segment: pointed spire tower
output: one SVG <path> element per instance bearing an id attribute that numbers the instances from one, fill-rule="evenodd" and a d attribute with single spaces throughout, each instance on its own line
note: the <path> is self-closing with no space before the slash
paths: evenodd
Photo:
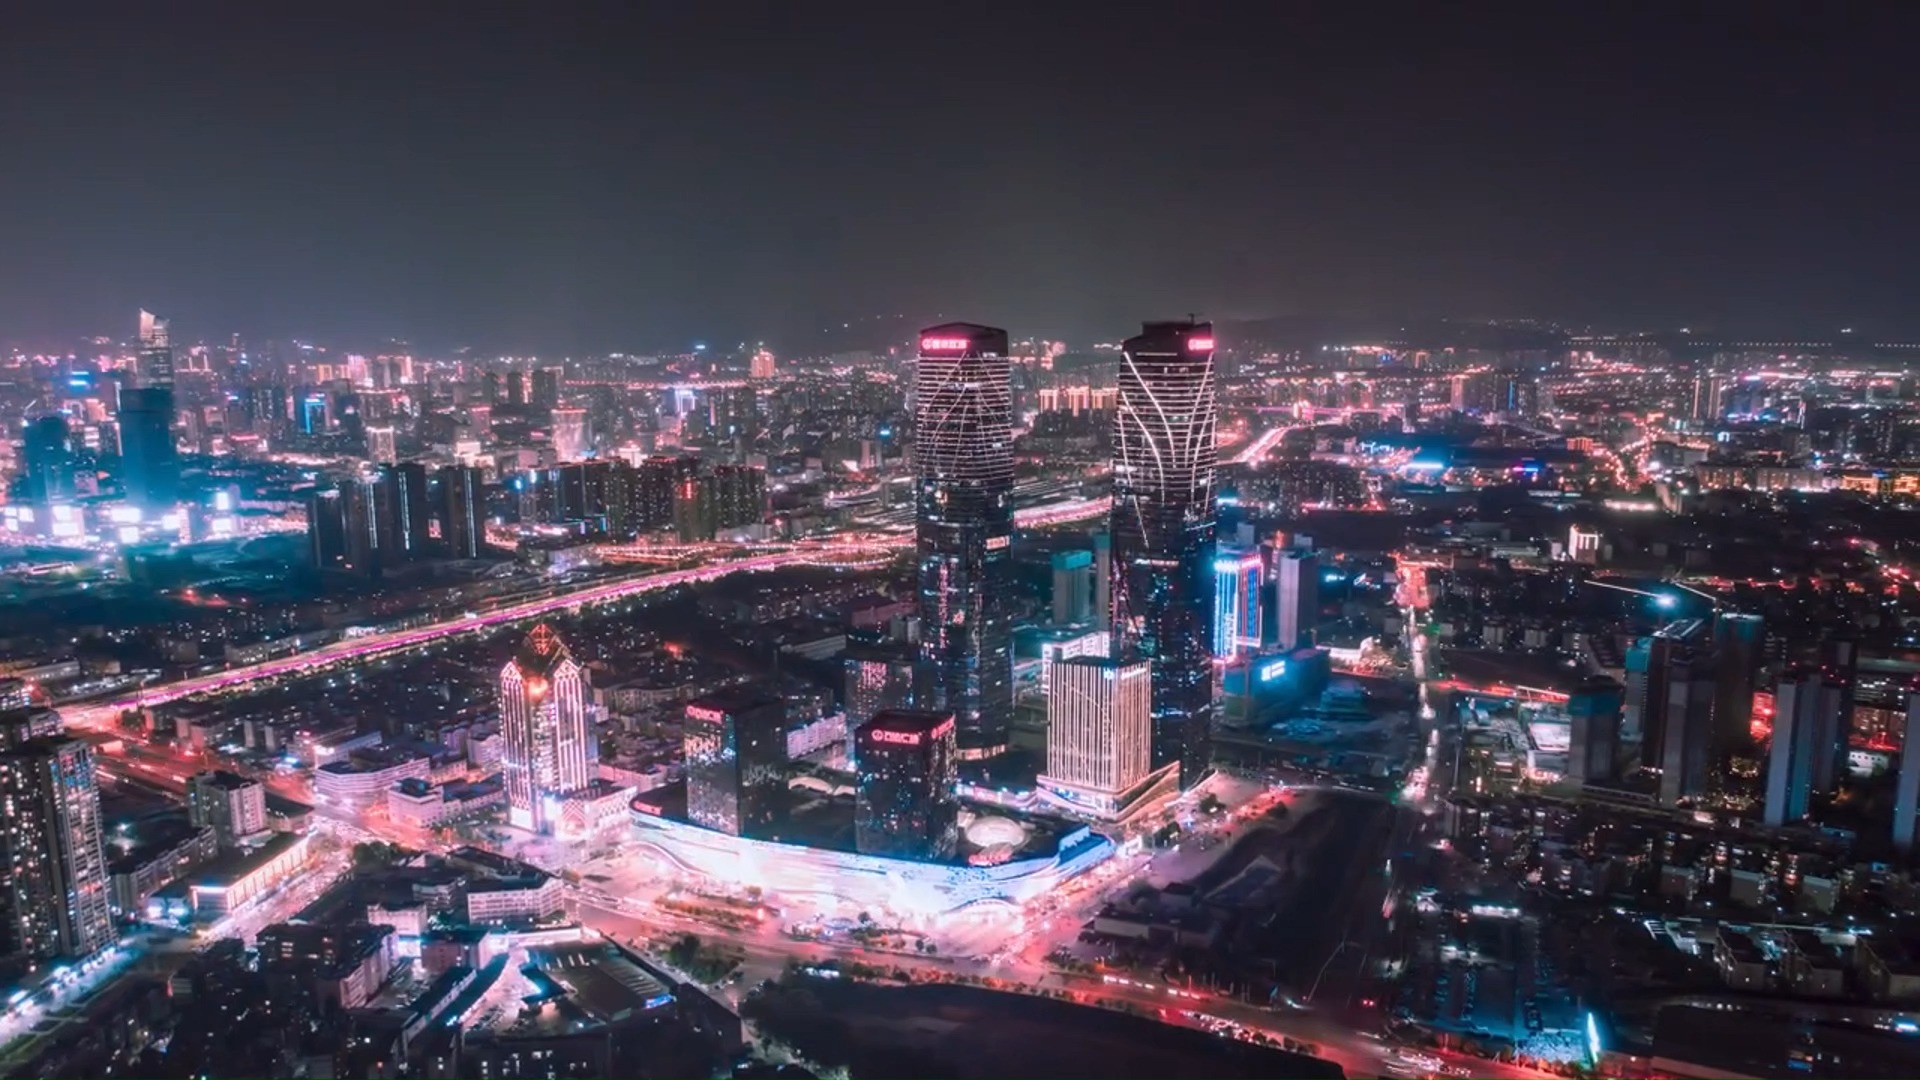
<path id="1" fill-rule="evenodd" d="M 555 632 L 545 623 L 536 626 L 500 674 L 499 695 L 501 729 L 505 742 L 503 766 L 511 826 L 549 835 L 557 829 L 565 799 L 588 787 L 592 780 L 591 730 L 586 717 L 584 673 Z"/>

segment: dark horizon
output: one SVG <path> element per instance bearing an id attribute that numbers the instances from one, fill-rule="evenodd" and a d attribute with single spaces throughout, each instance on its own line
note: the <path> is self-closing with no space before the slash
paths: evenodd
<path id="1" fill-rule="evenodd" d="M 984 319 L 1022 336 L 1117 341 L 1143 320 L 1194 311 L 1222 323 L 1267 316 L 1537 318 L 1617 328 L 1712 327 L 1824 337 L 1850 326 L 1869 338 L 1920 337 L 1908 298 L 1920 290 L 1920 226 L 1902 182 L 1920 160 L 1904 46 L 1920 22 L 1907 8 L 1810 9 L 1772 3 L 1676 13 L 1598 5 L 1320 11 L 1232 5 L 1179 14 L 975 5 L 962 23 L 919 10 L 741 4 L 494 11 L 423 2 L 398 9 L 347 4 L 298 16 L 211 3 L 130 17 L 15 10 L 0 14 L 0 290 L 0 341 L 48 345 L 98 333 L 125 340 L 140 306 L 171 316 L 180 339 L 407 340 L 434 351 L 650 352 L 763 340 L 794 354 L 831 329 L 879 316 L 911 330 L 947 319 Z"/>

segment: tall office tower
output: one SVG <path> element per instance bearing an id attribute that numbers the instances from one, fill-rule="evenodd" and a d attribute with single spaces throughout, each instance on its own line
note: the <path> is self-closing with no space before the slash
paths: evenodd
<path id="1" fill-rule="evenodd" d="M 509 405 L 523 407 L 529 404 L 527 373 L 518 371 L 507 371 L 502 377 L 506 392 L 506 400 Z"/>
<path id="2" fill-rule="evenodd" d="M 1664 683 L 1652 690 L 1665 690 L 1661 722 L 1660 801 L 1670 805 L 1682 799 L 1704 795 L 1709 788 L 1713 742 L 1713 710 L 1716 685 L 1711 653 L 1677 652 L 1666 662 Z"/>
<path id="3" fill-rule="evenodd" d="M 71 498 L 74 494 L 74 469 L 73 442 L 67 420 L 64 416 L 54 414 L 35 418 L 28 423 L 24 434 L 23 457 L 26 502 L 42 505 Z"/>
<path id="4" fill-rule="evenodd" d="M 550 627 L 541 623 L 531 631 L 521 649 L 501 670 L 499 688 L 500 721 L 504 744 L 503 770 L 508 798 L 508 820 L 513 826 L 539 833 L 553 833 L 561 818 L 563 799 L 589 786 L 594 777 L 594 734 L 586 718 L 586 675 Z"/>
<path id="5" fill-rule="evenodd" d="M 342 488 L 337 486 L 323 486 L 309 493 L 307 497 L 309 565 L 316 570 L 338 569 L 345 565 L 347 549 L 346 526 L 346 499 Z"/>
<path id="6" fill-rule="evenodd" d="M 1628 645 L 1624 655 L 1625 690 L 1623 696 L 1621 734 L 1624 741 L 1640 743 L 1642 748 L 1643 765 L 1646 751 L 1644 738 L 1649 698 L 1649 670 L 1653 645 L 1652 637 L 1637 638 Z"/>
<path id="7" fill-rule="evenodd" d="M 1920 693 L 1909 695 L 1906 704 L 1906 717 L 1893 814 L 1894 843 L 1897 850 L 1910 855 L 1920 841 Z"/>
<path id="8" fill-rule="evenodd" d="M 1643 704 L 1641 716 L 1641 765 L 1656 770 L 1662 769 L 1665 756 L 1665 739 L 1669 709 L 1669 669 L 1677 658 L 1696 661 L 1688 667 L 1688 676 L 1707 671 L 1706 654 L 1709 644 L 1704 621 L 1695 619 L 1675 621 L 1655 632 L 1647 641 Z M 1711 751 L 1712 731 L 1692 733 Z M 1629 682 L 1631 690 L 1633 662 L 1629 656 Z M 1687 697 L 1687 702 L 1697 710 L 1700 706 Z"/>
<path id="9" fill-rule="evenodd" d="M 268 831 L 264 784 L 223 769 L 193 775 L 188 782 L 188 803 L 191 822 L 196 826 L 212 827 L 221 846 L 234 846 L 247 838 Z"/>
<path id="10" fill-rule="evenodd" d="M 588 414 L 584 409 L 570 408 L 554 408 L 552 412 L 552 444 L 557 460 L 564 463 L 578 461 L 586 456 L 589 444 Z"/>
<path id="11" fill-rule="evenodd" d="M 774 354 L 767 350 L 762 348 L 755 351 L 750 358 L 749 376 L 757 380 L 763 380 L 775 378 L 777 373 L 777 362 Z"/>
<path id="12" fill-rule="evenodd" d="M 951 858 L 959 843 L 955 719 L 951 713 L 942 711 L 893 710 L 880 713 L 856 730 L 854 738 L 857 781 L 855 828 L 856 849 L 863 854 L 930 861 Z"/>
<path id="13" fill-rule="evenodd" d="M 962 756 L 988 756 L 1006 749 L 1013 711 L 1010 614 L 1011 540 L 1013 529 L 1009 336 L 1002 330 L 963 322 L 931 327 L 921 332 L 915 384 L 916 527 L 922 658 L 930 672 L 931 705 L 955 713 Z"/>
<path id="14" fill-rule="evenodd" d="M 1775 692 L 1776 708 L 1767 770 L 1764 821 L 1776 827 L 1806 818 L 1812 793 L 1823 790 L 1817 779 L 1817 761 L 1821 752 L 1820 740 L 1832 730 L 1839 700 L 1838 684 L 1814 672 L 1797 672 L 1782 678 Z"/>
<path id="15" fill-rule="evenodd" d="M 1276 643 L 1281 649 L 1288 650 L 1311 644 L 1318 620 L 1320 575 L 1317 557 L 1310 552 L 1287 551 L 1279 554 L 1274 563 L 1277 638 Z"/>
<path id="16" fill-rule="evenodd" d="M 683 731 L 689 820 L 698 825 L 731 835 L 766 838 L 779 824 L 785 783 L 786 753 L 786 708 L 780 697 L 749 687 L 737 687 L 693 700 L 687 704 Z"/>
<path id="17" fill-rule="evenodd" d="M 395 461 L 397 454 L 397 442 L 395 428 L 389 423 L 367 425 L 364 432 L 366 445 L 366 458 L 369 462 L 380 463 L 389 463 Z"/>
<path id="18" fill-rule="evenodd" d="M 1104 531 L 1093 534 L 1094 567 L 1093 622 L 1104 627 L 1112 627 L 1112 609 L 1111 602 L 1113 578 L 1111 533 Z"/>
<path id="19" fill-rule="evenodd" d="M 377 492 L 384 503 L 382 515 L 383 532 L 382 536 L 383 560 L 389 564 L 400 561 L 412 561 L 427 558 L 432 544 L 429 483 L 426 465 L 416 462 L 382 466 Z"/>
<path id="20" fill-rule="evenodd" d="M 1822 711 L 1823 726 L 1815 735 L 1815 755 L 1811 778 L 1815 793 L 1829 793 L 1835 790 L 1846 760 L 1854 722 L 1855 700 L 1858 684 L 1858 644 L 1851 639 L 1839 638 L 1824 643 L 1821 652 L 1821 670 L 1827 681 L 1832 704 Z"/>
<path id="21" fill-rule="evenodd" d="M 481 469 L 469 466 L 449 465 L 438 470 L 441 536 L 454 559 L 477 559 L 485 548 L 485 484 Z"/>
<path id="22" fill-rule="evenodd" d="M 180 473 L 172 430 L 173 403 L 171 387 L 145 387 L 122 391 L 117 416 L 120 432 L 122 485 L 129 501 L 142 510 L 160 510 L 172 507 L 178 501 Z"/>
<path id="23" fill-rule="evenodd" d="M 361 475 L 343 480 L 340 485 L 343 506 L 345 549 L 344 570 L 372 578 L 381 578 L 387 565 L 396 561 L 385 543 L 389 538 L 385 501 L 382 496 L 377 476 Z"/>
<path id="24" fill-rule="evenodd" d="M 1612 779 L 1617 761 L 1622 712 L 1622 687 L 1611 679 L 1597 678 L 1583 685 L 1570 695 L 1567 706 L 1570 722 L 1568 778 L 1584 783 L 1603 783 Z"/>
<path id="25" fill-rule="evenodd" d="M 1261 552 L 1229 549 L 1221 547 L 1214 560 L 1214 597 L 1213 636 L 1215 656 L 1230 658 L 1259 648 L 1262 643 L 1262 604 L 1264 559 Z"/>
<path id="26" fill-rule="evenodd" d="M 1152 770 L 1152 697 L 1150 664 L 1145 660 L 1121 661 L 1100 657 L 1075 657 L 1053 663 L 1047 702 L 1047 769 L 1038 781 L 1055 793 L 1097 815 L 1114 815 Z"/>
<path id="27" fill-rule="evenodd" d="M 1751 727 L 1755 681 L 1764 662 L 1764 621 L 1760 616 L 1721 611 L 1715 614 L 1712 627 L 1712 644 L 1716 655 L 1717 687 L 1715 709 L 1715 776 L 1730 775 L 1730 763 L 1733 758 L 1747 753 L 1753 746 Z"/>
<path id="28" fill-rule="evenodd" d="M 137 365 L 137 374 L 141 386 L 171 389 L 174 385 L 174 364 L 169 332 L 169 321 L 142 309 L 139 314 L 139 335 Z"/>
<path id="29" fill-rule="evenodd" d="M 88 956 L 112 944 L 114 935 L 110 912 L 110 884 L 103 847 L 100 804 L 90 745 L 79 740 L 56 736 L 30 739 L 0 754 L 0 956 L 35 967 L 55 958 Z"/>
<path id="30" fill-rule="evenodd" d="M 1093 552 L 1083 551 L 1056 552 L 1051 557 L 1052 589 L 1051 617 L 1053 623 L 1060 625 L 1075 625 L 1090 622 L 1093 614 Z"/>
<path id="31" fill-rule="evenodd" d="M 1144 658 L 1152 661 L 1155 766 L 1178 761 L 1181 787 L 1191 787 L 1205 775 L 1210 764 L 1214 690 L 1212 628 L 1217 404 L 1213 368 L 1214 341 L 1209 323 L 1150 323 L 1123 344 L 1114 425 L 1111 609 L 1114 645 L 1122 658 Z"/>
<path id="32" fill-rule="evenodd" d="M 559 403 L 564 371 L 560 367 L 536 368 L 531 374 L 531 404 L 538 408 L 554 409 Z M 561 460 L 575 460 L 569 457 Z"/>

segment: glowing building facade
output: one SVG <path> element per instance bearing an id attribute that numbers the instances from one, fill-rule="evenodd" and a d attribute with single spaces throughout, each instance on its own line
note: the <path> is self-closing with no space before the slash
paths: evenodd
<path id="1" fill-rule="evenodd" d="M 1151 660 L 1155 766 L 1178 762 L 1182 787 L 1196 784 L 1209 769 L 1214 702 L 1213 651 L 1216 433 L 1217 407 L 1213 359 L 1214 341 L 1210 323 L 1150 323 L 1123 344 L 1114 427 L 1111 599 L 1114 646 L 1120 657 Z"/>
<path id="2" fill-rule="evenodd" d="M 891 912 L 908 920 L 931 921 L 975 907 L 1016 907 L 1047 895 L 1072 878 L 1100 864 L 1115 852 L 1112 840 L 1084 826 L 1069 831 L 1048 852 L 984 864 L 919 861 L 775 842 L 731 835 L 658 814 L 642 806 L 643 797 L 634 804 L 635 841 L 678 872 L 726 884 L 757 887 L 784 900 L 803 900 L 849 912 L 862 910 Z"/>
<path id="3" fill-rule="evenodd" d="M 594 777 L 593 733 L 587 720 L 585 674 L 550 628 L 543 624 L 536 626 L 517 655 L 503 667 L 500 677 L 500 714 L 505 750 L 502 764 L 507 791 L 509 824 L 541 834 L 556 831 L 566 799 L 586 789 Z"/>
<path id="4" fill-rule="evenodd" d="M 857 787 L 855 829 L 857 849 L 863 854 L 926 860 L 948 859 L 956 852 L 959 836 L 954 717 L 949 713 L 912 710 L 888 710 L 877 715 L 855 732 Z"/>
<path id="5" fill-rule="evenodd" d="M 1048 692 L 1046 772 L 1039 777 L 1039 785 L 1087 815 L 1117 817 L 1153 771 L 1151 756 L 1152 728 L 1150 664 L 1144 660 L 1118 661 L 1101 657 L 1077 657 L 1055 663 Z"/>
<path id="6" fill-rule="evenodd" d="M 956 718 L 959 752 L 968 757 L 988 756 L 1006 749 L 1013 711 L 1012 646 L 1009 609 L 1013 504 L 1010 367 L 1007 332 L 965 322 L 932 327 L 921 333 L 915 385 L 916 525 L 919 606 L 922 628 L 921 660 L 928 670 L 931 706 L 951 711 Z"/>
<path id="7" fill-rule="evenodd" d="M 786 709 L 781 698 L 750 688 L 738 688 L 699 698 L 687 704 L 683 729 L 689 818 L 695 825 L 733 836 L 765 836 L 776 826 L 785 784 L 786 752 Z"/>
<path id="8" fill-rule="evenodd" d="M 1259 648 L 1262 637 L 1263 558 L 1259 551 L 1246 552 L 1221 549 L 1214 561 L 1214 650 L 1218 657 L 1231 658 Z"/>

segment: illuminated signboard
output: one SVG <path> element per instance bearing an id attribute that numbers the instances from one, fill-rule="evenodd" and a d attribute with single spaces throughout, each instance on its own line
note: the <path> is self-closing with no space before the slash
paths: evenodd
<path id="1" fill-rule="evenodd" d="M 971 346 L 971 341 L 963 337 L 923 337 L 920 342 L 921 352 L 958 351 L 967 351 Z"/>
<path id="2" fill-rule="evenodd" d="M 926 739 L 940 739 L 954 730 L 955 721 L 949 717 L 925 733 L 914 731 L 896 731 L 885 729 L 871 729 L 867 733 L 872 742 L 901 745 L 918 745 Z"/>
<path id="3" fill-rule="evenodd" d="M 1197 352 L 1204 352 L 1213 351 L 1215 347 L 1215 339 L 1210 336 L 1195 336 L 1187 339 L 1186 347 L 1188 351 Z"/>
<path id="4" fill-rule="evenodd" d="M 686 711 L 687 719 L 712 722 L 719 722 L 725 720 L 725 714 L 722 710 L 701 706 L 689 706 Z"/>
<path id="5" fill-rule="evenodd" d="M 1275 659 L 1262 664 L 1257 670 L 1257 677 L 1260 682 L 1270 682 L 1285 674 L 1289 663 L 1286 659 Z"/>

